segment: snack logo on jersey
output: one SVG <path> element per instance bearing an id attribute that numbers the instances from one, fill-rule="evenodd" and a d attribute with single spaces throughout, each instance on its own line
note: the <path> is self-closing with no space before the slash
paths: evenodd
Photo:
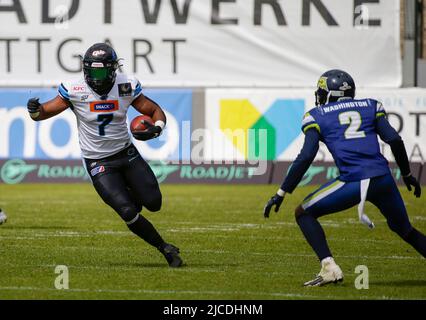
<path id="1" fill-rule="evenodd" d="M 100 101 L 90 102 L 90 108 L 91 112 L 111 112 L 115 111 L 119 109 L 119 105 L 117 100 L 113 100 L 109 101 Z"/>
<path id="2" fill-rule="evenodd" d="M 0 89 L 1 100 L 0 105 L 0 159 L 68 159 L 82 159 L 78 141 L 78 133 L 76 119 L 71 110 L 67 110 L 52 118 L 44 121 L 36 122 L 29 117 L 26 106 L 27 100 L 31 97 L 39 97 L 42 102 L 53 98 L 58 94 L 56 89 Z M 135 141 L 136 146 L 146 160 L 183 160 L 190 157 L 190 150 L 184 150 L 191 147 L 190 134 L 183 135 L 182 131 L 191 131 L 192 109 L 192 90 L 173 90 L 151 89 L 143 90 L 145 94 L 163 107 L 167 116 L 167 127 L 159 138 L 147 142 Z M 119 107 L 117 101 L 107 101 L 91 105 L 92 111 L 101 112 L 110 112 Z M 129 121 L 138 114 L 133 108 L 129 108 L 128 117 Z M 188 137 L 189 141 L 183 141 L 183 137 Z"/>

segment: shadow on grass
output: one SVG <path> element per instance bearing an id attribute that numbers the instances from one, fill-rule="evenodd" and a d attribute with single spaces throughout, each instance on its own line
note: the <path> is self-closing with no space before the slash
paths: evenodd
<path id="1" fill-rule="evenodd" d="M 408 279 L 406 280 L 401 280 L 381 281 L 370 281 L 370 286 L 379 285 L 377 286 L 394 287 L 426 287 L 426 280 L 412 280 Z"/>

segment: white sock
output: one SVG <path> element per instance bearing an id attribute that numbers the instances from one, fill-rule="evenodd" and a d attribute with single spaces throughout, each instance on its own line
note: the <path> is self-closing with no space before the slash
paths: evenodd
<path id="1" fill-rule="evenodd" d="M 329 256 L 331 257 L 327 257 L 322 260 L 321 261 L 321 265 L 324 266 L 326 264 L 335 264 L 335 262 L 333 258 L 334 257 Z"/>

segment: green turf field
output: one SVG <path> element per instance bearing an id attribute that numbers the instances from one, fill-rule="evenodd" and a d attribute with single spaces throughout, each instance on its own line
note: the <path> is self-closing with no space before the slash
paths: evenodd
<path id="1" fill-rule="evenodd" d="M 293 209 L 312 188 L 301 188 L 287 198 L 279 214 L 273 213 L 269 221 L 263 218 L 262 211 L 265 201 L 276 191 L 276 186 L 202 186 L 163 185 L 164 205 L 161 212 L 145 214 L 158 228 L 166 240 L 179 246 L 186 266 L 180 269 L 170 269 L 161 254 L 130 233 L 115 212 L 102 203 L 90 184 L 75 185 L 0 185 L 0 206 L 8 213 L 9 221 L 0 228 L 0 299 L 405 299 L 426 299 L 426 265 L 424 259 L 389 230 L 383 218 L 371 204 L 365 209 L 378 228 L 371 231 L 358 222 L 356 208 L 321 219 L 335 257 L 345 273 L 345 283 L 318 288 L 303 288 L 302 283 L 312 278 L 319 270 L 319 264 L 294 220 Z M 426 233 L 426 197 L 418 199 L 404 191 L 403 195 L 413 224 Z M 57 290 L 54 286 L 56 265 L 66 265 L 69 269 L 69 290 Z M 369 270 L 369 290 L 357 290 L 354 285 L 356 265 L 366 265 Z"/>

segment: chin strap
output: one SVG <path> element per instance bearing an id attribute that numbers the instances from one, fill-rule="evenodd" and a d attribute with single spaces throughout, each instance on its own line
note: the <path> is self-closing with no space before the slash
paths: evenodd
<path id="1" fill-rule="evenodd" d="M 375 228 L 374 224 L 364 212 L 364 209 L 367 196 L 368 189 L 369 187 L 370 179 L 365 179 L 360 181 L 360 195 L 361 199 L 359 204 L 358 207 L 358 214 L 360 222 L 366 225 L 371 229 Z"/>

